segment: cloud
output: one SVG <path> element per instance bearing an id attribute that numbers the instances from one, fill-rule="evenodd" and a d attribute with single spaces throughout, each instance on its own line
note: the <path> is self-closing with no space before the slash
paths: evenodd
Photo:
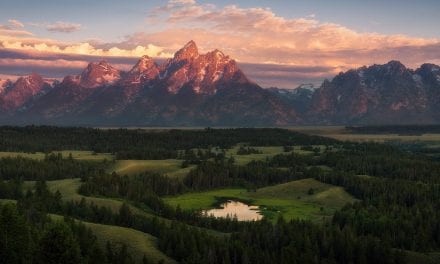
<path id="1" fill-rule="evenodd" d="M 0 37 L 1 39 L 5 39 L 7 37 L 21 37 L 32 36 L 34 35 L 30 32 L 23 29 L 24 25 L 24 24 L 17 20 L 12 19 L 8 19 L 8 24 L 0 24 Z"/>
<path id="2" fill-rule="evenodd" d="M 221 48 L 240 61 L 256 63 L 272 63 L 290 65 L 299 65 L 314 66 L 319 65 L 343 68 L 373 63 L 367 57 L 373 54 L 379 54 L 385 58 L 390 57 L 392 49 L 404 47 L 412 47 L 422 49 L 426 47 L 440 43 L 438 39 L 417 38 L 399 34 L 389 35 L 374 33 L 360 33 L 338 24 L 319 21 L 314 14 L 303 18 L 286 18 L 278 16 L 269 8 L 241 8 L 235 5 L 220 7 L 207 4 L 196 4 L 160 9 L 161 13 L 153 13 L 164 23 L 169 26 L 164 30 L 142 34 L 133 34 L 126 42 L 133 44 L 142 44 L 142 38 L 165 47 L 175 47 L 176 43 L 184 44 L 190 35 L 203 49 Z M 433 59 L 434 54 L 422 53 L 425 55 L 416 61 L 407 59 L 414 56 L 410 54 L 400 54 L 394 59 L 401 59 L 412 65 L 419 63 L 421 59 Z M 338 57 L 338 54 L 350 54 L 358 57 L 353 59 L 349 58 Z M 355 59 L 359 59 L 358 63 L 352 64 Z"/>
<path id="3" fill-rule="evenodd" d="M 68 33 L 70 33 L 78 31 L 81 29 L 81 24 L 58 21 L 58 22 L 51 24 L 46 25 L 46 29 L 51 32 Z"/>
<path id="4" fill-rule="evenodd" d="M 60 78 L 70 74 L 78 74 L 86 67 L 89 62 L 98 61 L 104 57 L 75 54 L 32 53 L 23 51 L 2 49 L 0 52 L 0 72 L 5 75 L 14 76 L 26 75 L 35 72 L 47 77 Z M 270 87 L 276 84 L 280 87 L 293 88 L 304 82 L 310 82 L 319 85 L 321 79 L 335 75 L 333 68 L 325 67 L 303 67 L 283 65 L 263 64 L 240 63 L 239 66 L 249 78 L 258 83 L 264 87 Z M 118 69 L 127 71 L 137 62 L 138 58 L 132 57 L 106 57 L 107 60 Z M 167 61 L 163 58 L 157 58 L 156 63 L 161 64 Z"/>
<path id="5" fill-rule="evenodd" d="M 135 32 L 125 37 L 122 41 L 114 43 L 86 40 L 75 43 L 68 43 L 55 40 L 38 38 L 22 28 L 13 27 L 11 23 L 7 25 L 0 25 L 0 48 L 7 52 L 9 57 L 4 57 L 0 51 L 0 58 L 12 58 L 26 60 L 54 60 L 80 61 L 84 63 L 102 58 L 106 58 L 125 66 L 134 64 L 138 57 L 145 55 L 158 58 L 168 58 L 192 38 L 197 44 L 202 53 L 218 48 L 238 61 L 246 74 L 252 79 L 263 86 L 278 86 L 292 88 L 303 82 L 319 83 L 325 78 L 330 78 L 339 72 L 365 65 L 381 64 L 393 59 L 399 60 L 409 67 L 415 68 L 426 62 L 440 63 L 440 40 L 433 38 L 421 38 L 398 34 L 386 35 L 373 32 L 360 32 L 338 24 L 320 21 L 316 15 L 312 14 L 305 17 L 287 18 L 275 14 L 271 9 L 262 7 L 244 8 L 236 5 L 218 6 L 204 2 L 200 4 L 194 0 L 173 0 L 151 10 L 147 15 L 147 31 Z M 41 61 L 32 66 L 43 65 L 38 69 L 61 74 L 54 68 L 59 67 L 69 73 L 80 69 L 78 65 L 66 63 L 70 67 L 61 67 L 62 61 L 52 64 Z M 62 22 L 50 25 L 62 32 L 73 32 L 75 27 L 80 29 L 82 25 Z M 17 68 L 28 61 L 11 61 Z M 48 28 L 49 24 L 33 24 L 39 27 Z M 15 57 L 19 52 L 21 57 Z"/>
<path id="6" fill-rule="evenodd" d="M 2 75 L 17 76 L 28 75 L 33 72 L 35 72 L 47 77 L 58 78 L 62 78 L 70 74 L 80 74 L 90 62 L 98 61 L 104 58 L 100 57 L 75 55 L 67 55 L 56 57 L 50 54 L 29 54 L 22 52 L 0 50 L 0 71 Z M 115 68 L 126 71 L 133 67 L 137 59 L 131 58 L 112 57 L 107 59 Z"/>
<path id="7" fill-rule="evenodd" d="M 172 0 L 168 2 L 170 3 L 168 4 L 175 5 L 180 5 L 178 4 L 185 5 L 189 5 L 196 4 L 196 1 L 194 0 Z"/>
<path id="8" fill-rule="evenodd" d="M 75 54 L 96 56 L 100 56 L 104 57 L 108 56 L 112 57 L 140 57 L 144 55 L 148 55 L 152 57 L 168 57 L 173 54 L 163 53 L 164 48 L 151 44 L 144 46 L 139 45 L 131 49 L 127 49 L 119 48 L 115 46 L 108 49 L 99 49 L 87 42 L 70 45 L 68 44 L 60 43 L 48 44 L 44 41 L 40 42 L 34 39 L 31 39 L 27 41 L 16 40 L 8 41 L 0 41 L 0 46 L 6 49 L 25 50 L 29 52 L 42 52 L 60 54 Z"/>
<path id="9" fill-rule="evenodd" d="M 24 26 L 25 25 L 21 22 L 17 20 L 13 19 L 9 19 L 8 22 L 12 27 L 17 28 L 23 28 Z"/>

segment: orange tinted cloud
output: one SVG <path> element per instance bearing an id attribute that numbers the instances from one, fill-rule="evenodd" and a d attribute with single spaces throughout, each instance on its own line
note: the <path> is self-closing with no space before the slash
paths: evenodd
<path id="1" fill-rule="evenodd" d="M 62 54 L 76 54 L 98 56 L 106 57 L 107 56 L 113 56 L 140 57 L 143 55 L 148 55 L 152 57 L 169 57 L 173 54 L 166 53 L 163 48 L 148 43 L 146 46 L 138 45 L 131 49 L 125 49 L 116 47 L 112 47 L 108 49 L 104 49 L 98 48 L 87 42 L 75 44 L 51 43 L 37 39 L 14 39 L 12 40 L 0 40 L 0 47 L 7 49 L 25 50 L 29 52 L 46 52 Z"/>
<path id="2" fill-rule="evenodd" d="M 24 26 L 24 25 L 21 21 L 14 19 L 9 19 L 8 22 L 12 27 L 17 28 L 23 28 Z"/>
<path id="3" fill-rule="evenodd" d="M 46 27 L 47 30 L 53 32 L 69 33 L 73 32 L 78 31 L 82 28 L 81 24 L 75 23 L 71 23 L 59 21 L 57 22 L 52 24 L 48 24 Z"/>
<path id="4" fill-rule="evenodd" d="M 158 9 L 151 15 L 168 25 L 168 29 L 161 31 L 145 34 L 134 34 L 127 42 L 132 43 L 142 43 L 144 39 L 165 47 L 172 47 L 177 43 L 184 44 L 190 35 L 204 50 L 216 48 L 222 49 L 241 61 L 257 63 L 271 63 L 293 65 L 306 65 L 313 66 L 320 65 L 344 68 L 382 62 L 386 59 L 400 59 L 410 65 L 414 65 L 434 59 L 435 54 L 420 53 L 421 57 L 408 54 L 395 54 L 392 49 L 406 47 L 421 49 L 440 44 L 438 39 L 417 38 L 399 34 L 389 35 L 374 33 L 361 33 L 338 24 L 321 22 L 313 16 L 302 18 L 290 19 L 278 16 L 267 8 L 241 8 L 235 5 L 219 8 L 212 5 L 194 3 Z M 380 54 L 380 59 L 374 62 L 370 59 L 373 54 Z"/>
<path id="5" fill-rule="evenodd" d="M 307 82 L 313 79 L 317 83 L 324 78 L 332 76 L 340 71 L 376 63 L 384 63 L 393 59 L 399 60 L 408 66 L 414 68 L 425 62 L 439 63 L 440 43 L 438 39 L 420 38 L 397 34 L 387 35 L 372 32 L 368 33 L 359 32 L 338 24 L 322 22 L 314 15 L 301 18 L 287 18 L 276 15 L 273 11 L 267 8 L 244 8 L 234 5 L 220 7 L 210 4 L 200 4 L 193 0 L 173 0 L 162 6 L 157 7 L 146 16 L 148 31 L 134 33 L 126 37 L 124 41 L 113 43 L 103 43 L 88 41 L 69 43 L 58 41 L 54 39 L 43 39 L 35 36 L 17 23 L 11 22 L 7 25 L 0 25 L 0 48 L 19 51 L 30 55 L 35 54 L 73 55 L 115 58 L 120 57 L 137 58 L 143 55 L 159 58 L 170 57 L 190 39 L 195 40 L 202 52 L 218 48 L 241 63 L 249 75 L 265 86 L 281 84 L 285 87 L 293 87 L 302 81 Z M 89 60 L 82 60 L 65 62 L 53 56 L 42 61 L 34 61 L 35 66 L 77 68 Z M 33 63 L 30 61 L 10 61 L 15 65 L 22 63 Z M 247 65 L 265 64 L 268 68 L 249 66 Z M 286 71 L 276 65 L 283 65 L 290 70 Z M 318 66 L 324 69 L 315 71 Z"/>

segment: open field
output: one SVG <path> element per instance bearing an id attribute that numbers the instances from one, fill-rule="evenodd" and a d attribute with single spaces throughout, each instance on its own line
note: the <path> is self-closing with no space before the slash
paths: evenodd
<path id="1" fill-rule="evenodd" d="M 244 189 L 234 188 L 230 188 L 228 189 L 221 189 L 209 191 L 188 193 L 176 196 L 168 197 L 164 198 L 165 202 L 173 206 L 180 205 L 181 209 L 193 210 L 206 209 L 213 208 L 213 206 L 217 201 L 216 197 L 242 197 L 248 192 Z"/>
<path id="2" fill-rule="evenodd" d="M 371 141 L 383 143 L 389 141 L 416 142 L 440 142 L 440 134 L 430 134 L 430 133 L 419 135 L 403 135 L 386 133 L 380 134 L 358 134 L 352 133 L 343 126 L 299 126 L 297 127 L 289 127 L 287 129 L 307 134 L 315 135 L 328 137 L 343 141 L 367 142 Z"/>
<path id="3" fill-rule="evenodd" d="M 126 244 L 129 252 L 135 258 L 136 263 L 142 263 L 142 259 L 144 255 L 153 263 L 158 263 L 159 261 L 163 261 L 163 263 L 177 263 L 159 250 L 157 246 L 157 238 L 151 235 L 130 228 L 108 225 L 98 224 L 87 222 L 81 222 L 91 229 L 98 239 L 98 241 L 104 249 L 108 240 L 114 244 Z M 52 219 L 58 220 L 62 220 L 62 216 L 56 215 L 51 215 Z"/>
<path id="4" fill-rule="evenodd" d="M 415 142 L 440 142 L 440 134 L 434 134 L 412 135 L 385 134 L 348 134 L 341 133 L 343 134 L 322 134 L 322 136 L 327 136 L 338 140 L 345 141 L 368 142 L 368 141 L 381 142 L 381 143 L 389 141 Z"/>
<path id="5" fill-rule="evenodd" d="M 61 193 L 63 201 L 79 201 L 83 198 L 88 202 L 93 203 L 98 206 L 102 206 L 110 208 L 114 213 L 118 213 L 120 208 L 124 202 L 116 199 L 109 198 L 93 197 L 84 196 L 78 193 L 78 190 L 81 184 L 79 177 L 75 179 L 65 179 L 61 180 L 47 181 L 46 183 L 50 191 L 54 192 L 58 191 Z M 148 217 L 154 216 L 145 210 L 142 210 L 132 205 L 129 205 L 132 212 L 136 214 L 142 215 Z M 31 188 L 35 182 L 31 181 L 25 181 L 24 188 Z"/>
<path id="6" fill-rule="evenodd" d="M 412 251 L 405 251 L 406 256 L 406 260 L 408 264 L 418 264 L 422 263 L 427 264 L 435 264 L 440 263 L 440 252 L 425 253 L 421 253 Z"/>
<path id="7" fill-rule="evenodd" d="M 98 160 L 98 161 L 106 159 L 111 161 L 114 157 L 114 156 L 108 153 L 95 153 L 91 151 L 66 150 L 62 151 L 56 151 L 52 153 L 60 153 L 64 156 L 62 157 L 67 157 L 71 154 L 74 159 L 83 160 Z M 0 152 L 0 158 L 5 157 L 18 157 L 18 156 L 26 158 L 37 159 L 44 159 L 45 155 L 45 153 L 39 152 L 32 153 L 18 152 Z"/>
<path id="8" fill-rule="evenodd" d="M 113 213 L 119 213 L 120 208 L 125 201 L 111 198 L 84 196 L 78 193 L 78 190 L 81 184 L 80 179 L 63 179 L 65 180 L 46 181 L 47 185 L 50 191 L 54 192 L 58 190 L 61 194 L 64 201 L 80 201 L 83 197 L 88 203 L 93 203 L 98 206 L 106 207 L 111 209 Z M 164 220 L 166 224 L 171 224 L 171 220 L 156 215 L 150 211 L 150 208 L 144 207 L 141 208 L 129 203 L 127 203 L 132 213 L 135 214 L 150 218 L 151 217 L 155 217 L 160 220 Z M 223 236 L 226 234 L 208 229 L 200 228 L 213 235 L 219 236 Z M 25 186 L 31 189 L 35 182 L 31 181 L 25 181 Z"/>
<path id="9" fill-rule="evenodd" d="M 153 172 L 162 173 L 174 178 L 180 178 L 186 175 L 194 166 L 190 166 L 186 168 L 181 168 L 182 160 L 172 159 L 165 160 L 117 160 L 113 166 L 108 170 L 111 172 L 115 172 L 121 175 L 133 175 L 148 171 Z"/>
<path id="10" fill-rule="evenodd" d="M 238 155 L 237 152 L 240 146 L 238 145 L 226 151 L 226 157 L 233 157 L 237 165 L 244 165 L 254 160 L 258 161 L 261 160 L 272 157 L 279 154 L 285 154 L 283 147 L 279 146 L 250 146 L 253 148 L 261 151 L 261 154 Z M 313 154 L 312 151 L 301 150 L 301 146 L 293 146 L 294 152 L 298 154 L 305 154 L 303 155 Z"/>
<path id="11" fill-rule="evenodd" d="M 197 210 L 214 208 L 219 198 L 226 198 L 244 200 L 249 202 L 253 205 L 257 205 L 265 216 L 272 220 L 276 220 L 278 215 L 282 215 L 286 220 L 295 219 L 307 219 L 317 221 L 333 215 L 334 211 L 340 208 L 347 203 L 355 201 L 353 197 L 346 192 L 343 188 L 322 183 L 313 179 L 305 179 L 258 189 L 256 192 L 249 192 L 244 189 L 222 189 L 210 191 L 193 193 L 189 193 L 177 196 L 164 198 L 166 202 L 174 206 L 180 205 L 181 209 Z M 314 194 L 307 194 L 312 187 Z"/>
<path id="12" fill-rule="evenodd" d="M 0 204 L 16 204 L 17 202 L 17 200 L 7 199 L 0 199 Z"/>

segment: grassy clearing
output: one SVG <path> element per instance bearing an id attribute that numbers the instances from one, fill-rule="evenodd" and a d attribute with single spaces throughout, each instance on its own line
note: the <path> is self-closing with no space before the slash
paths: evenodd
<path id="1" fill-rule="evenodd" d="M 249 192 L 244 189 L 222 189 L 204 192 L 189 193 L 178 196 L 164 198 L 166 202 L 174 206 L 180 205 L 181 208 L 191 210 L 209 209 L 214 207 L 218 199 L 226 197 L 249 201 L 253 205 L 257 205 L 265 216 L 272 220 L 276 220 L 280 214 L 287 220 L 294 219 L 306 219 L 314 221 L 319 221 L 325 218 L 332 216 L 335 211 L 347 203 L 355 201 L 356 200 L 342 188 L 327 184 L 322 183 L 313 179 L 305 179 L 258 189 L 256 192 Z M 310 189 L 313 189 L 313 194 L 308 194 Z"/>
<path id="2" fill-rule="evenodd" d="M 244 165 L 254 160 L 259 161 L 273 156 L 280 153 L 284 153 L 282 147 L 252 147 L 259 150 L 263 152 L 260 154 L 238 155 L 237 154 L 238 148 L 239 150 L 240 145 L 238 145 L 226 151 L 226 157 L 230 157 L 231 156 L 235 159 L 235 163 L 238 165 Z"/>
<path id="3" fill-rule="evenodd" d="M 125 201 L 117 199 L 100 197 L 94 197 L 84 196 L 78 193 L 78 190 L 81 184 L 80 179 L 65 179 L 63 180 L 47 181 L 48 188 L 53 192 L 58 190 L 61 194 L 64 201 L 80 201 L 83 197 L 86 202 L 93 203 L 98 206 L 106 207 L 111 209 L 113 213 L 119 213 L 120 208 Z M 172 221 L 168 219 L 158 216 L 147 207 L 138 207 L 132 204 L 128 203 L 128 205 L 132 213 L 143 216 L 148 218 L 155 217 L 160 220 L 166 221 L 164 222 L 171 225 Z M 219 236 L 223 236 L 226 234 L 208 229 L 200 228 L 213 235 Z M 32 189 L 34 182 L 26 182 L 27 186 Z"/>
<path id="4" fill-rule="evenodd" d="M 109 198 L 94 197 L 84 196 L 78 193 L 78 190 L 81 184 L 80 179 L 63 179 L 65 180 L 48 181 L 47 184 L 50 191 L 54 192 L 58 190 L 61 194 L 63 200 L 68 201 L 72 200 L 79 201 L 83 198 L 88 202 L 93 203 L 98 206 L 101 206 L 109 208 L 115 213 L 118 213 L 120 208 L 123 204 L 123 201 L 115 199 Z M 132 205 L 129 205 L 131 211 L 135 214 L 143 215 L 148 217 L 152 217 L 153 215 Z"/>
<path id="5" fill-rule="evenodd" d="M 92 151 L 86 151 L 68 150 L 63 150 L 65 151 L 54 152 L 57 153 L 61 153 L 64 157 L 68 157 L 71 153 L 74 159 L 83 160 L 102 160 L 106 159 L 109 160 L 113 160 L 114 158 L 113 154 L 107 153 L 96 153 Z"/>
<path id="6" fill-rule="evenodd" d="M 281 213 L 285 219 L 290 219 L 298 218 L 302 219 L 319 220 L 319 218 L 332 216 L 335 211 L 343 206 L 347 203 L 354 201 L 354 198 L 341 187 L 326 184 L 313 179 L 304 179 L 274 186 L 267 187 L 259 189 L 254 193 L 250 193 L 249 197 L 254 199 L 260 206 L 268 208 L 262 212 L 273 216 Z M 313 190 L 311 194 L 308 193 Z"/>
<path id="7" fill-rule="evenodd" d="M 173 206 L 180 205 L 181 208 L 187 210 L 196 210 L 213 208 L 213 206 L 217 201 L 217 197 L 241 197 L 248 192 L 244 189 L 240 189 L 222 189 L 203 192 L 196 192 L 183 194 L 178 196 L 168 197 L 164 198 L 164 201 Z"/>
<path id="8" fill-rule="evenodd" d="M 64 156 L 62 157 L 67 157 L 71 154 L 74 159 L 83 160 L 94 160 L 98 161 L 106 159 L 111 161 L 114 157 L 114 156 L 108 153 L 95 153 L 91 151 L 85 151 L 69 150 L 65 150 L 63 151 L 57 151 L 52 153 L 60 153 Z M 39 152 L 32 153 L 18 152 L 0 152 L 0 158 L 5 157 L 21 157 L 40 160 L 44 159 L 45 155 L 45 153 Z"/>
<path id="9" fill-rule="evenodd" d="M 7 199 L 0 199 L 0 204 L 16 204 L 17 202 L 17 200 Z"/>
<path id="10" fill-rule="evenodd" d="M 105 248 L 106 242 L 109 241 L 116 244 L 126 244 L 129 252 L 135 259 L 136 263 L 142 263 L 142 259 L 144 255 L 153 263 L 158 263 L 159 261 L 163 261 L 163 263 L 177 263 L 159 250 L 157 246 L 157 238 L 148 234 L 129 228 L 85 222 L 81 222 L 93 231 L 102 247 Z M 51 215 L 53 219 L 62 220 L 64 217 L 57 215 Z"/>
<path id="11" fill-rule="evenodd" d="M 383 143 L 389 141 L 415 142 L 440 142 L 440 134 L 433 134 L 413 135 L 409 135 L 387 134 L 350 134 L 332 134 L 328 135 L 324 134 L 322 135 L 334 138 L 338 140 L 344 141 L 367 142 L 371 141 L 376 142 Z"/>
<path id="12" fill-rule="evenodd" d="M 21 157 L 25 158 L 41 160 L 44 159 L 45 155 L 44 153 L 36 152 L 38 153 L 33 153 L 15 152 L 0 152 L 0 158 L 10 157 L 14 158 L 17 157 Z"/>
<path id="13" fill-rule="evenodd" d="M 286 154 L 289 152 L 284 152 L 283 147 L 279 146 L 253 146 L 251 147 L 261 151 L 263 153 L 259 154 L 237 155 L 238 148 L 239 150 L 240 144 L 230 149 L 226 150 L 226 157 L 232 156 L 235 160 L 236 165 L 245 165 L 252 161 L 258 161 L 265 160 L 279 154 Z M 293 151 L 298 154 L 308 155 L 314 153 L 311 151 L 301 150 L 301 146 L 293 146 Z"/>
<path id="14" fill-rule="evenodd" d="M 342 126 L 300 126 L 298 127 L 289 127 L 288 129 L 296 131 L 307 134 L 329 137 L 339 140 L 343 141 L 366 142 L 372 141 L 375 142 L 399 141 L 406 142 L 440 142 L 440 134 L 409 135 L 389 134 L 353 134 Z"/>
<path id="15" fill-rule="evenodd" d="M 121 175 L 133 175 L 148 171 L 153 172 L 162 173 L 174 178 L 180 178 L 186 175 L 194 166 L 190 166 L 186 168 L 181 168 L 182 160 L 172 159 L 165 160 L 117 160 L 113 166 L 108 170 L 111 172 L 115 172 Z"/>
<path id="16" fill-rule="evenodd" d="M 440 263 L 440 252 L 424 253 L 417 252 L 411 251 L 405 251 L 406 255 L 406 263 L 411 264 L 417 264 L 421 263 L 428 264 L 435 264 Z"/>
<path id="17" fill-rule="evenodd" d="M 123 204 L 123 201 L 115 199 L 110 198 L 92 197 L 84 196 L 78 193 L 78 190 L 81 184 L 79 177 L 74 179 L 65 179 L 61 180 L 47 181 L 46 183 L 50 191 L 54 192 L 58 191 L 61 193 L 63 201 L 79 201 L 83 198 L 87 201 L 85 202 L 93 203 L 98 206 L 101 206 L 109 208 L 115 213 L 118 213 L 120 208 Z M 141 215 L 148 217 L 153 217 L 153 215 L 146 210 L 141 209 L 132 205 L 128 205 L 133 213 Z M 25 181 L 24 188 L 33 188 L 35 181 Z"/>

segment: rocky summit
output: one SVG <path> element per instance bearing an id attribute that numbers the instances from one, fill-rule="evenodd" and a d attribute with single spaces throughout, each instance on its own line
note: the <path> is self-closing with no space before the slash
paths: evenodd
<path id="1" fill-rule="evenodd" d="M 105 61 L 90 63 L 81 74 L 67 76 L 61 82 L 51 86 L 37 75 L 21 78 L 13 85 L 2 80 L 2 91 L 0 95 L 0 102 L 2 114 L 2 123 L 19 124 L 99 125 L 143 126 L 218 125 L 240 126 L 247 125 L 287 125 L 300 120 L 294 109 L 273 93 L 262 88 L 248 79 L 233 59 L 217 49 L 201 55 L 195 42 L 190 41 L 172 57 L 159 66 L 151 57 L 144 56 L 127 72 L 121 72 Z M 17 93 L 21 96 L 10 96 Z M 27 80 L 26 84 L 20 84 Z"/>
<path id="2" fill-rule="evenodd" d="M 325 80 L 318 89 L 309 83 L 292 90 L 275 88 L 264 89 L 247 78 L 234 60 L 219 50 L 214 50 L 201 55 L 195 41 L 190 41 L 171 58 L 159 65 L 150 57 L 144 56 L 127 72 L 120 71 L 105 61 L 90 63 L 80 74 L 67 76 L 60 82 L 46 79 L 35 73 L 29 76 L 20 78 L 16 81 L 0 80 L 0 121 L 5 124 L 41 124 L 119 126 L 282 126 L 302 124 L 336 124 L 340 125 L 353 124 L 424 124 L 440 122 L 440 67 L 433 64 L 424 64 L 416 70 L 409 69 L 397 61 L 350 70 L 339 74 L 331 80 Z"/>
<path id="3" fill-rule="evenodd" d="M 438 123 L 440 119 L 438 107 L 440 96 L 440 77 L 439 66 L 431 64 L 425 64 L 415 70 L 408 69 L 401 63 L 397 61 L 392 61 L 383 65 L 375 65 L 341 73 L 330 81 L 325 81 L 320 88 L 314 93 L 306 119 L 311 123 L 340 124 L 419 124 Z"/>

